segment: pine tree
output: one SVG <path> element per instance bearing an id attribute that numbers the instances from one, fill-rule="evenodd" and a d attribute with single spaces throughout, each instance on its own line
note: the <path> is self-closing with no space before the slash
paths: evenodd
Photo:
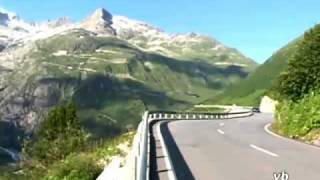
<path id="1" fill-rule="evenodd" d="M 44 121 L 40 124 L 39 129 L 35 132 L 36 139 L 32 142 L 26 144 L 25 149 L 26 153 L 33 158 L 37 159 L 45 163 L 50 163 L 50 161 L 58 160 L 62 159 L 72 152 L 80 150 L 83 147 L 85 139 L 85 133 L 81 126 L 79 119 L 77 116 L 77 111 L 76 106 L 72 103 L 69 103 L 56 107 L 50 111 Z"/>

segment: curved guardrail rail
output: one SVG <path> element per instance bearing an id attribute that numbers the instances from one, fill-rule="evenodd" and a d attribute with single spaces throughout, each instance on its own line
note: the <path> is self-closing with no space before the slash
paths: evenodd
<path id="1" fill-rule="evenodd" d="M 241 112 L 229 113 L 203 113 L 185 112 L 163 111 L 149 111 L 151 112 L 146 111 L 143 115 L 141 123 L 139 125 L 137 133 L 138 141 L 135 143 L 139 143 L 135 146 L 138 150 L 135 156 L 135 180 L 145 180 L 149 179 L 149 163 L 150 159 L 149 155 L 150 149 L 150 143 L 149 138 L 150 136 L 149 131 L 150 125 L 153 121 L 166 120 L 209 120 L 226 119 L 230 119 L 250 116 L 253 115 L 252 109 Z"/>

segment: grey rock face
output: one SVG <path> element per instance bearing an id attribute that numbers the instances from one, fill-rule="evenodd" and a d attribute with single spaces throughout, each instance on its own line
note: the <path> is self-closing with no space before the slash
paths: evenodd
<path id="1" fill-rule="evenodd" d="M 115 36 L 116 34 L 116 32 L 111 26 L 113 22 L 112 21 L 112 16 L 109 12 L 104 9 L 98 9 L 79 26 L 85 29 L 99 34 L 106 35 Z"/>
<path id="2" fill-rule="evenodd" d="M 102 7 L 101 9 L 97 9 L 93 14 L 91 17 L 94 18 L 101 18 L 105 21 L 111 24 L 112 22 L 112 17 L 111 13 L 110 13 L 104 9 Z"/>
<path id="3" fill-rule="evenodd" d="M 72 23 L 70 19 L 67 17 L 62 17 L 56 20 L 52 21 L 50 21 L 48 22 L 48 26 L 51 28 L 56 28 L 61 26 L 68 25 Z"/>
<path id="4" fill-rule="evenodd" d="M 7 26 L 9 19 L 9 18 L 8 14 L 0 12 L 0 25 L 5 26 Z"/>

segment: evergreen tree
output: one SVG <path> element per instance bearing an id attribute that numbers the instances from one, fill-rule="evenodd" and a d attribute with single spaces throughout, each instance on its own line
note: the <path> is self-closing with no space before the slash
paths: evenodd
<path id="1" fill-rule="evenodd" d="M 298 50 L 293 58 L 289 62 L 288 68 L 285 73 L 282 74 L 279 79 L 279 88 L 281 95 L 288 98 L 292 100 L 296 100 L 300 99 L 311 91 L 317 90 L 320 86 L 320 24 L 319 24 L 309 31 L 305 33 L 303 42 L 299 46 Z"/>
<path id="2" fill-rule="evenodd" d="M 75 151 L 81 150 L 84 144 L 85 138 L 85 133 L 81 127 L 80 122 L 77 116 L 77 111 L 75 106 L 73 103 L 69 103 L 56 107 L 49 112 L 47 118 L 40 124 L 39 129 L 35 132 L 36 140 L 32 142 L 26 144 L 25 150 L 28 155 L 45 163 L 50 163 L 51 161 L 63 159 L 69 154 Z"/>

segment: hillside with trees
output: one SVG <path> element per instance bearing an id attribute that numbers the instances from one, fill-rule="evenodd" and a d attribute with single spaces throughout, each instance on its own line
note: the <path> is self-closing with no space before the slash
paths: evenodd
<path id="1" fill-rule="evenodd" d="M 30 179 L 58 180 L 63 179 L 78 179 L 87 180 L 96 179 L 103 170 L 104 166 L 108 163 L 113 156 L 125 154 L 117 146 L 118 144 L 130 142 L 134 134 L 133 132 L 123 134 L 123 135 L 108 139 L 95 139 L 84 127 L 79 120 L 77 106 L 73 103 L 63 103 L 51 109 L 48 114 L 35 131 L 30 137 L 24 140 L 23 147 L 23 160 L 18 164 L 14 166 L 0 167 L 0 179 L 3 180 Z M 97 163 L 99 162 L 106 162 L 104 163 Z"/>
<path id="2" fill-rule="evenodd" d="M 303 39 L 301 36 L 282 48 L 272 55 L 265 63 L 261 65 L 248 75 L 248 77 L 242 80 L 237 83 L 231 85 L 222 93 L 209 100 L 205 101 L 206 104 L 233 104 L 254 106 L 260 105 L 259 104 L 262 96 L 269 93 L 269 89 L 276 83 L 277 79 L 281 72 L 285 70 L 288 64 L 288 60 L 294 55 L 299 45 Z"/>
<path id="3" fill-rule="evenodd" d="M 299 46 L 297 51 L 293 57 L 289 61 L 288 67 L 286 69 L 280 76 L 276 85 L 273 90 L 280 102 L 277 108 L 276 121 L 273 125 L 273 128 L 280 134 L 309 142 L 313 142 L 320 139 L 320 111 L 319 113 L 320 105 L 320 26 L 319 24 L 304 34 L 304 39 Z"/>

